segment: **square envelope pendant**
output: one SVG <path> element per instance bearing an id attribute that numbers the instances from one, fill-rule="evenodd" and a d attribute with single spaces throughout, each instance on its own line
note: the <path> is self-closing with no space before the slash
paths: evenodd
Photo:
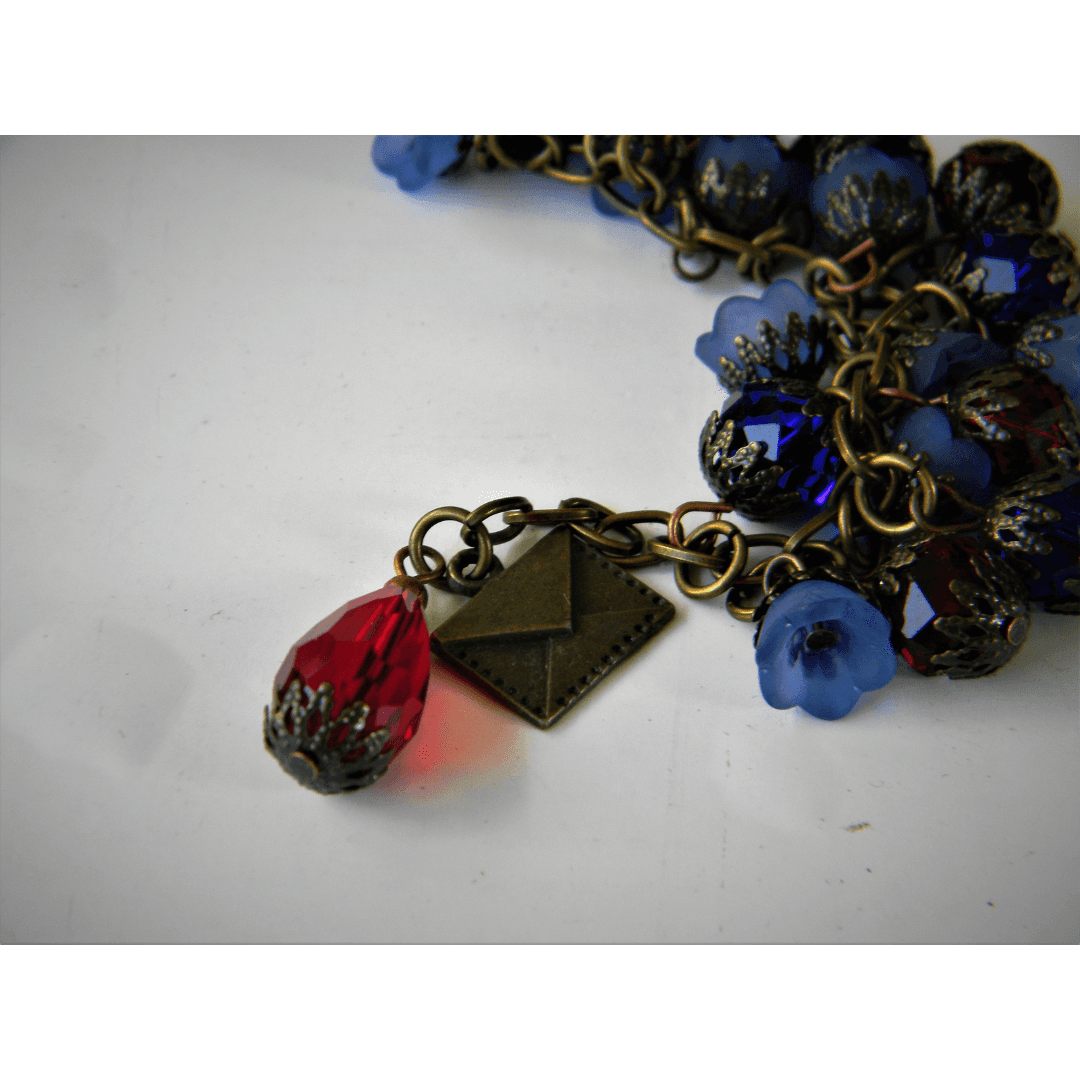
<path id="1" fill-rule="evenodd" d="M 436 653 L 523 718 L 543 729 L 553 725 L 583 694 L 674 618 L 675 606 L 583 541 L 564 525 L 546 535 L 433 633 L 430 641 Z"/>

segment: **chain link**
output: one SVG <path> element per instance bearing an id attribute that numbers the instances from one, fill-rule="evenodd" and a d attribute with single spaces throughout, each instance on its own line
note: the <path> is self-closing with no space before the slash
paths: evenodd
<path id="1" fill-rule="evenodd" d="M 503 568 L 492 547 L 515 538 L 528 524 L 549 527 L 564 525 L 615 565 L 636 568 L 670 562 L 679 592 L 692 599 L 711 599 L 734 588 L 759 587 L 776 558 L 803 567 L 801 556 L 811 552 L 841 566 L 847 565 L 844 554 L 833 545 L 808 539 L 833 513 L 819 515 L 791 537 L 775 534 L 746 534 L 732 522 L 721 519 L 732 508 L 725 503 L 695 502 L 682 503 L 675 511 L 647 510 L 615 513 L 603 505 L 584 498 L 563 499 L 558 508 L 535 510 L 527 498 L 514 497 L 488 502 L 471 512 L 456 506 L 442 506 L 422 516 L 411 531 L 409 543 L 394 556 L 395 577 L 389 583 L 413 589 L 427 603 L 426 585 L 472 597 Z M 467 546 L 448 559 L 423 542 L 431 527 L 450 520 L 461 524 L 461 536 Z M 751 548 L 764 545 L 784 549 L 757 566 L 748 577 L 743 577 Z M 711 518 L 686 534 L 682 521 L 688 513 L 708 513 Z M 636 526 L 647 523 L 663 526 L 664 532 L 647 540 Z M 501 512 L 506 527 L 491 533 L 483 522 Z M 702 569 L 714 579 L 703 586 L 693 581 L 693 574 Z M 423 569 L 411 576 L 405 572 L 405 558 Z"/>
<path id="2" fill-rule="evenodd" d="M 592 189 L 612 207 L 635 219 L 671 246 L 674 270 L 686 280 L 701 281 L 716 271 L 725 253 L 734 256 L 738 272 L 766 285 L 783 255 L 802 260 L 806 288 L 826 317 L 836 373 L 821 393 L 834 400 L 829 431 L 844 465 L 825 509 L 786 538 L 777 534 L 746 535 L 721 516 L 732 508 L 720 503 L 685 503 L 672 512 L 653 510 L 619 513 L 585 498 L 564 499 L 556 509 L 536 510 L 523 498 L 495 500 L 470 513 L 457 506 L 440 507 L 421 518 L 395 561 L 397 577 L 473 596 L 502 567 L 492 548 L 515 538 L 526 525 L 565 526 L 612 562 L 628 568 L 670 562 L 683 595 L 702 599 L 728 592 L 727 606 L 736 618 L 751 618 L 788 577 L 812 564 L 859 574 L 875 565 L 883 543 L 906 537 L 965 532 L 983 512 L 958 494 L 951 476 L 934 478 L 923 455 L 908 455 L 906 445 L 889 450 L 885 427 L 903 409 L 944 403 L 944 397 L 928 401 L 914 393 L 899 339 L 920 330 L 936 317 L 936 304 L 944 304 L 951 314 L 945 325 L 987 336 L 987 329 L 957 294 L 938 281 L 922 281 L 905 290 L 889 282 L 893 272 L 932 246 L 956 239 L 950 236 L 919 240 L 880 262 L 874 239 L 867 239 L 836 259 L 797 247 L 782 221 L 748 240 L 721 232 L 702 219 L 689 177 L 696 138 L 684 136 L 477 136 L 473 140 L 476 156 L 483 167 L 519 168 Z M 465 548 L 448 560 L 422 543 L 430 528 L 447 519 L 459 522 Z M 745 573 L 749 548 L 770 545 L 782 549 Z M 681 518 L 691 512 L 708 512 L 712 519 L 685 535 Z M 646 539 L 638 525 L 664 525 L 667 534 Z M 501 512 L 506 526 L 492 534 L 483 522 Z M 832 543 L 811 539 L 830 524 L 838 534 Z M 403 571 L 406 551 L 418 573 L 409 578 Z M 701 572 L 712 575 L 713 582 L 699 586 L 692 577 Z M 946 522 L 934 520 L 942 504 L 950 508 Z M 957 509 L 973 517 L 956 522 Z"/>

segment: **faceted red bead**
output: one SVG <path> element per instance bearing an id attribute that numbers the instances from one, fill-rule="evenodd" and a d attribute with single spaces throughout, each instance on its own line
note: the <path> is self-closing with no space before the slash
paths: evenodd
<path id="1" fill-rule="evenodd" d="M 1057 455 L 1061 452 L 1075 456 L 1078 450 L 1076 415 L 1067 393 L 1044 373 L 1032 369 L 1002 365 L 979 372 L 950 392 L 950 415 L 955 427 L 981 444 L 991 458 L 993 484 L 1003 486 L 1017 482 L 1032 473 L 1062 464 Z"/>
<path id="2" fill-rule="evenodd" d="M 278 672 L 274 684 L 276 703 L 296 678 L 313 696 L 324 683 L 332 688 L 333 704 L 328 718 L 315 711 L 308 720 L 306 736 L 314 736 L 323 723 L 333 723 L 342 711 L 360 700 L 369 707 L 363 731 L 391 730 L 382 752 L 391 756 L 399 752 L 416 732 L 425 699 L 430 669 L 429 636 L 419 598 L 412 592 L 392 585 L 348 602 L 323 620 L 295 643 Z M 349 725 L 342 723 L 327 736 L 327 749 L 332 749 L 349 735 Z M 362 756 L 364 750 L 356 750 L 341 760 Z"/>
<path id="3" fill-rule="evenodd" d="M 975 541 L 965 537 L 937 537 L 909 547 L 901 547 L 883 564 L 882 581 L 896 586 L 881 591 L 882 608 L 893 626 L 893 645 L 913 669 L 924 675 L 946 674 L 957 679 L 988 674 L 1008 661 L 1021 647 L 1030 625 L 1030 602 L 1021 579 L 999 560 L 994 559 Z"/>

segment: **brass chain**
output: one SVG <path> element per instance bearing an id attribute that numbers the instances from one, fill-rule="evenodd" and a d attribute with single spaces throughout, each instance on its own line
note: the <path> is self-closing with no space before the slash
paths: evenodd
<path id="1" fill-rule="evenodd" d="M 822 393 L 834 399 L 830 434 L 844 465 L 824 510 L 791 534 L 746 534 L 721 516 L 732 508 L 722 503 L 687 502 L 672 512 L 654 510 L 620 513 L 584 498 L 564 499 L 555 510 L 536 510 L 522 497 L 491 501 L 470 512 L 453 505 L 424 514 L 395 558 L 395 582 L 415 590 L 426 604 L 426 585 L 471 596 L 503 568 L 492 548 L 517 536 L 526 525 L 564 525 L 614 563 L 629 568 L 671 562 L 679 591 L 690 598 L 710 598 L 727 592 L 727 608 L 735 618 L 750 620 L 790 576 L 829 566 L 858 576 L 876 565 L 882 542 L 970 530 L 984 511 L 958 494 L 951 476 L 933 477 L 924 456 L 887 448 L 885 424 L 906 406 L 940 404 L 913 393 L 897 339 L 925 327 L 937 314 L 931 305 L 944 303 L 952 313 L 946 325 L 988 336 L 987 328 L 952 290 L 936 281 L 922 281 L 903 291 L 888 282 L 893 271 L 931 246 L 949 241 L 952 236 L 922 240 L 879 262 L 872 238 L 836 259 L 789 244 L 787 226 L 778 223 L 750 240 L 724 234 L 700 219 L 684 168 L 697 143 L 684 136 L 473 136 L 473 149 L 483 167 L 521 168 L 568 183 L 592 187 L 616 209 L 639 222 L 671 246 L 675 272 L 689 280 L 703 280 L 717 269 L 724 253 L 735 255 L 737 271 L 765 286 L 782 254 L 802 260 L 806 291 L 825 314 L 836 373 Z M 465 547 L 448 560 L 422 542 L 435 523 L 459 521 Z M 746 572 L 750 549 L 763 545 L 781 549 Z M 933 519 L 944 503 L 973 517 L 941 524 Z M 709 512 L 710 520 L 685 534 L 681 519 L 690 512 Z M 811 539 L 830 523 L 838 531 L 834 543 Z M 664 525 L 667 534 L 646 539 L 638 525 Z M 506 527 L 492 534 L 483 522 L 502 512 Z M 636 206 L 615 188 L 626 183 L 640 199 Z M 714 580 L 698 585 L 693 576 L 702 570 Z M 659 222 L 669 209 L 674 214 L 670 226 Z M 405 574 L 406 555 L 418 572 Z M 861 310 L 868 299 L 875 310 L 868 316 Z M 696 269 L 685 260 L 704 259 Z"/>
<path id="2" fill-rule="evenodd" d="M 779 255 L 792 255 L 807 260 L 813 257 L 809 251 L 788 242 L 789 230 L 784 224 L 775 225 L 749 240 L 723 233 L 701 219 L 691 192 L 687 186 L 684 166 L 697 144 L 683 136 L 581 136 L 579 141 L 574 137 L 532 136 L 535 152 L 531 157 L 513 156 L 502 143 L 506 137 L 477 134 L 472 142 L 479 162 L 486 167 L 522 168 L 551 178 L 596 189 L 599 195 L 616 210 L 638 221 L 672 248 L 673 268 L 680 277 L 692 281 L 704 280 L 717 270 L 725 252 L 736 256 L 737 271 L 763 285 L 768 284 Z M 614 187 L 617 182 L 628 184 L 636 194 L 643 196 L 637 205 L 624 198 Z M 662 225 L 659 219 L 670 209 L 674 215 L 671 225 Z M 685 263 L 690 256 L 705 259 L 697 269 Z"/>
<path id="3" fill-rule="evenodd" d="M 413 590 L 427 606 L 427 585 L 472 597 L 503 568 L 492 548 L 517 536 L 528 524 L 549 527 L 564 525 L 611 562 L 621 567 L 636 568 L 670 562 L 678 590 L 691 599 L 711 599 L 737 587 L 758 587 L 776 558 L 806 567 L 795 553 L 823 556 L 838 566 L 847 565 L 844 553 L 831 544 L 813 540 L 805 527 L 790 538 L 777 534 L 745 534 L 737 525 L 721 518 L 733 508 L 721 502 L 687 502 L 672 511 L 646 510 L 616 513 L 601 504 L 582 498 L 563 499 L 557 508 L 537 510 L 522 496 L 487 502 L 470 513 L 462 507 L 442 506 L 423 515 L 414 526 L 408 542 L 394 557 L 395 575 L 388 583 Z M 466 546 L 449 559 L 422 542 L 432 527 L 447 520 L 461 523 L 461 537 Z M 745 574 L 750 548 L 764 545 L 785 549 Z M 709 519 L 686 534 L 682 519 L 695 511 L 710 514 Z M 636 526 L 647 523 L 663 526 L 665 532 L 647 539 Z M 492 534 L 483 522 L 501 512 L 506 527 Z M 713 577 L 711 583 L 697 584 L 693 574 L 702 569 Z M 406 557 L 420 570 L 411 576 L 405 569 Z M 809 525 L 825 519 L 819 515 Z"/>

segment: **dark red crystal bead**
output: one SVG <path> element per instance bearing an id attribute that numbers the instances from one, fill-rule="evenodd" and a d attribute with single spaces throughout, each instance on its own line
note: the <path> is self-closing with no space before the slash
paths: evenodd
<path id="1" fill-rule="evenodd" d="M 979 543 L 967 537 L 938 537 L 913 545 L 900 546 L 885 562 L 879 572 L 881 607 L 893 626 L 893 646 L 919 674 L 968 678 L 988 674 L 1004 665 L 1021 648 L 1030 626 L 1031 604 L 1022 580 L 1007 566 L 990 555 Z"/>
<path id="2" fill-rule="evenodd" d="M 959 231 L 966 232 L 987 228 L 1006 229 L 1021 227 L 1049 228 L 1056 216 L 1060 193 L 1053 171 L 1046 162 L 1018 143 L 993 140 L 968 145 L 942 166 L 933 192 L 939 224 L 945 232 Z"/>
<path id="3" fill-rule="evenodd" d="M 315 626 L 294 644 L 275 677 L 272 710 L 268 712 L 265 728 L 267 745 L 287 770 L 304 785 L 328 793 L 364 786 L 381 776 L 389 762 L 417 732 L 430 674 L 430 644 L 420 600 L 412 591 L 391 585 L 348 602 Z"/>
<path id="4" fill-rule="evenodd" d="M 954 429 L 979 442 L 990 456 L 992 465 L 991 482 L 1002 487 L 1016 482 L 1033 473 L 1080 460 L 1080 440 L 1078 436 L 1076 412 L 1066 391 L 1043 372 L 1025 367 L 1002 365 L 978 372 L 949 393 L 949 413 Z"/>

